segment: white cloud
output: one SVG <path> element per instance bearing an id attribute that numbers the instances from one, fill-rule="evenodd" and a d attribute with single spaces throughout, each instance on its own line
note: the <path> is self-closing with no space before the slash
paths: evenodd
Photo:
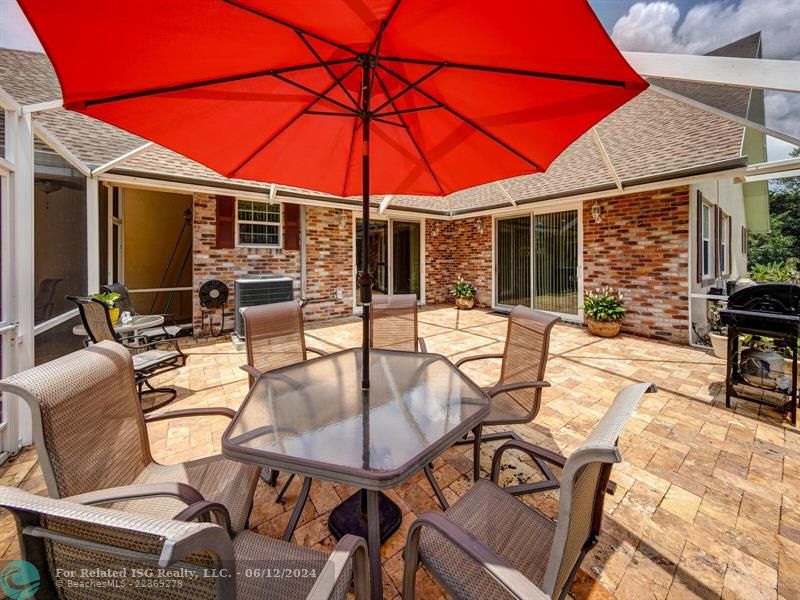
<path id="1" fill-rule="evenodd" d="M 681 21 L 680 8 L 672 2 L 660 0 L 651 2 L 638 2 L 613 26 L 612 37 L 621 50 L 697 54 L 702 54 L 756 32 L 761 31 L 764 58 L 800 60 L 800 2 L 796 0 L 715 0 L 693 6 Z M 772 128 L 800 138 L 800 94 L 766 92 L 765 97 L 766 125 Z M 770 158 L 779 158 L 785 151 L 774 139 Z"/>
<path id="2" fill-rule="evenodd" d="M 0 0 L 0 47 L 11 48 L 34 51 L 43 51 L 39 42 L 22 11 L 15 0 Z"/>

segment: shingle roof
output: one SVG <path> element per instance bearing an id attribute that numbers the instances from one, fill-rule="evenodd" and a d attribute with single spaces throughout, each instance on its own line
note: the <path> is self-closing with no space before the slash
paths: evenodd
<path id="1" fill-rule="evenodd" d="M 744 127 L 652 91 L 646 91 L 599 123 L 596 129 L 619 177 L 625 182 L 666 179 L 675 173 L 702 166 L 713 172 L 715 164 L 723 164 L 740 157 Z M 590 134 L 586 133 L 569 147 L 550 167 L 547 172 L 513 178 L 496 183 L 479 186 L 443 198 L 396 196 L 391 199 L 391 208 L 456 214 L 510 205 L 509 195 L 517 204 L 603 189 L 613 189 L 615 184 Z M 35 118 L 88 166 L 95 167 L 110 161 L 145 143 L 144 139 L 85 116 L 61 109 L 36 114 Z M 112 172 L 177 181 L 191 181 L 208 185 L 265 191 L 271 186 L 260 182 L 228 179 L 204 166 L 167 149 L 155 145 L 114 168 Z M 56 99 L 61 94 L 49 60 L 42 54 L 0 48 L 0 86 L 24 105 Z M 280 185 L 280 193 L 335 200 L 327 194 Z M 734 51 L 741 52 L 750 48 L 743 42 L 734 46 Z M 726 98 L 726 105 L 731 113 L 731 98 Z M 376 196 L 372 201 L 376 205 L 382 199 Z"/>

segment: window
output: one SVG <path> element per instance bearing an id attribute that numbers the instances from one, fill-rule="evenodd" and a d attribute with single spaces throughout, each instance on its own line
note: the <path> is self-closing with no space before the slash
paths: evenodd
<path id="1" fill-rule="evenodd" d="M 721 275 L 728 275 L 731 270 L 730 259 L 731 261 L 730 250 L 730 243 L 731 221 L 730 216 L 719 210 L 719 226 L 718 230 L 719 236 L 719 266 Z"/>
<path id="2" fill-rule="evenodd" d="M 703 279 L 709 279 L 712 275 L 712 264 L 713 259 L 712 248 L 712 215 L 713 211 L 711 206 L 705 202 L 701 200 L 700 247 L 699 249 L 701 257 L 700 265 L 701 267 L 700 272 Z"/>
<path id="3" fill-rule="evenodd" d="M 280 247 L 281 225 L 281 205 L 265 202 L 239 199 L 237 203 L 237 244 L 245 246 L 257 246 Z"/>

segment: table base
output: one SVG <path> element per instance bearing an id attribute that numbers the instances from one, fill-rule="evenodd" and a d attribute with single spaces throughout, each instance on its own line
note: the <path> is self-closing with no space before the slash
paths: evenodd
<path id="1" fill-rule="evenodd" d="M 366 514 L 362 510 L 362 492 L 358 491 L 331 511 L 328 522 L 331 533 L 338 539 L 347 534 L 352 534 L 368 539 L 367 522 Z M 398 505 L 381 492 L 379 496 L 378 507 L 380 527 L 380 543 L 383 544 L 400 526 L 402 519 L 402 512 Z"/>

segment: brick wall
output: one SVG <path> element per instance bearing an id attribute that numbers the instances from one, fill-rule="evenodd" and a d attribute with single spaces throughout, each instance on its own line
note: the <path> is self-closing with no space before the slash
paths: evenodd
<path id="1" fill-rule="evenodd" d="M 587 290 L 606 285 L 621 289 L 626 297 L 626 315 L 623 327 L 624 332 L 686 344 L 688 340 L 688 272 L 689 188 L 685 186 L 643 193 L 625 195 L 599 200 L 603 210 L 602 222 L 596 224 L 591 215 L 592 200 L 584 202 L 583 216 L 584 232 L 584 285 Z"/>
<path id="2" fill-rule="evenodd" d="M 426 266 L 426 303 L 454 302 L 449 292 L 456 280 L 461 276 L 478 288 L 478 304 L 485 306 L 491 305 L 492 268 L 491 263 L 492 254 L 491 217 L 485 216 L 453 221 L 445 221 L 429 219 L 426 223 Z"/>
<path id="3" fill-rule="evenodd" d="M 213 195 L 195 194 L 193 204 L 193 320 L 195 335 L 202 335 L 207 324 L 202 323 L 198 292 L 201 284 L 210 279 L 220 279 L 229 286 L 230 292 L 226 317 L 226 328 L 232 328 L 234 321 L 234 281 L 245 275 L 272 273 L 293 277 L 295 297 L 300 299 L 300 252 L 271 248 L 241 248 L 221 249 L 215 248 L 216 228 L 216 200 Z M 306 319 L 313 320 L 350 314 L 352 307 L 352 258 L 349 219 L 343 231 L 340 227 L 341 216 L 350 214 L 336 209 L 306 207 L 307 249 L 307 296 L 310 301 L 304 311 Z M 220 311 L 216 311 L 214 325 L 216 330 L 220 323 Z M 341 299 L 336 298 L 336 288 L 341 289 Z"/>

